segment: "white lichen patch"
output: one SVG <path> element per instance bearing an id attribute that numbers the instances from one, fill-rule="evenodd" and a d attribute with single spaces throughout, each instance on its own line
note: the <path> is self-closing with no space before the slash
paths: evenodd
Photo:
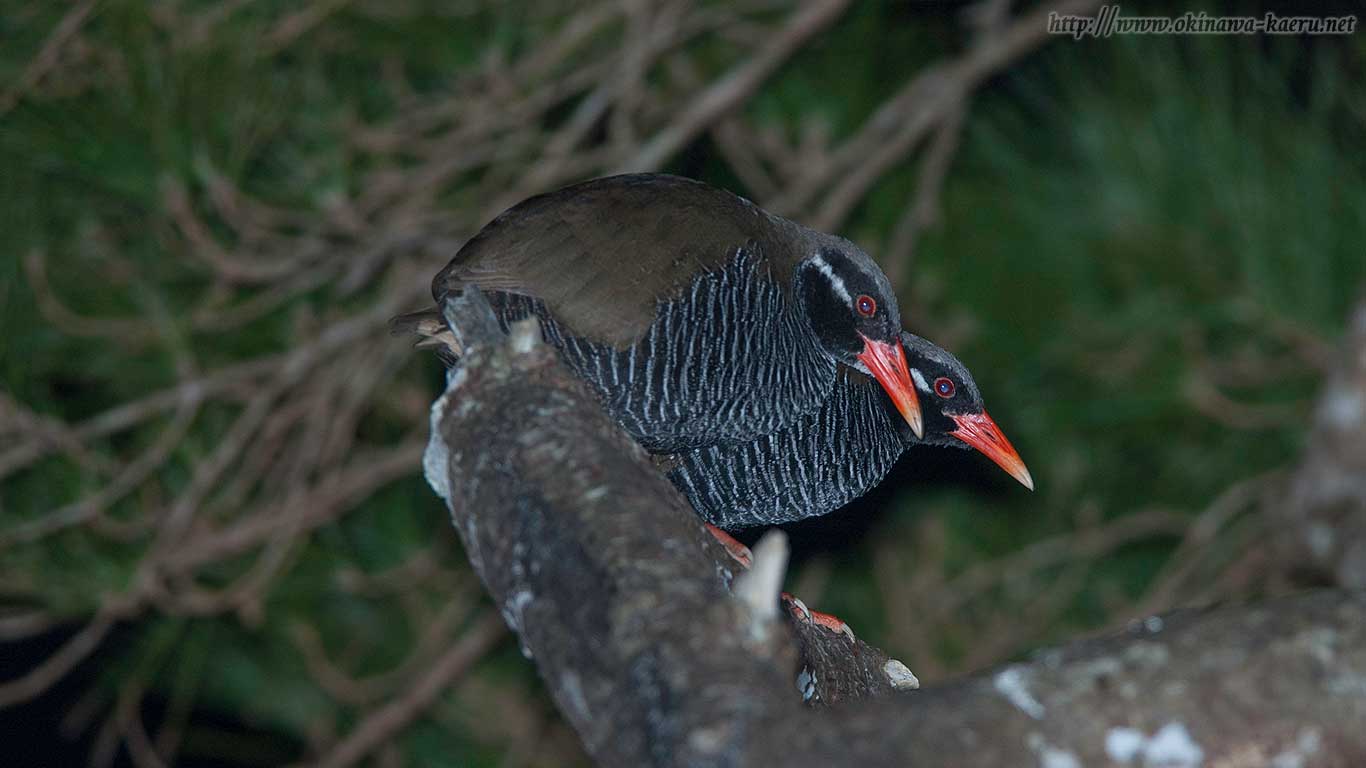
<path id="1" fill-rule="evenodd" d="M 526 568 L 525 564 L 527 552 L 527 545 L 523 542 L 519 541 L 514 544 L 512 551 L 512 561 L 510 570 L 515 582 L 520 584 L 525 580 L 526 574 Z"/>
<path id="2" fill-rule="evenodd" d="M 1307 727 L 1300 730 L 1295 743 L 1272 758 L 1270 762 L 1271 768 L 1305 768 L 1313 757 L 1320 751 L 1322 743 L 1322 735 L 1320 729 L 1313 727 Z"/>
<path id="3" fill-rule="evenodd" d="M 1366 697 L 1366 675 L 1354 674 L 1339 674 L 1328 680 L 1326 684 L 1326 689 L 1330 694 L 1354 698 Z"/>
<path id="4" fill-rule="evenodd" d="M 1125 726 L 1114 727 L 1108 730 L 1105 737 L 1105 754 L 1116 764 L 1141 766 L 1145 768 L 1198 768 L 1203 765 L 1204 751 L 1194 740 L 1185 726 L 1178 722 L 1170 722 L 1158 729 L 1151 737 L 1137 729 Z"/>
<path id="5" fill-rule="evenodd" d="M 1171 722 L 1159 729 L 1150 740 L 1145 751 L 1145 767 L 1150 768 L 1195 768 L 1202 763 L 1204 755 L 1203 749 L 1195 742 L 1184 725 L 1177 722 Z"/>
<path id="6" fill-rule="evenodd" d="M 584 722 L 591 719 L 588 703 L 583 691 L 581 682 L 577 673 L 571 670 L 563 673 L 560 679 L 560 689 L 571 718 L 579 722 Z"/>
<path id="7" fill-rule="evenodd" d="M 432 490 L 450 507 L 450 495 L 448 474 L 449 470 L 449 451 L 444 441 L 440 436 L 440 424 L 452 388 L 459 386 L 458 379 L 464 376 L 459 373 L 456 378 L 452 379 L 451 385 L 431 406 L 429 414 L 429 441 L 424 451 L 423 460 L 424 476 Z"/>
<path id="8" fill-rule="evenodd" d="M 511 340 L 510 344 L 512 351 L 516 354 L 527 354 L 534 350 L 542 340 L 538 321 L 532 317 L 512 324 L 509 330 Z"/>
<path id="9" fill-rule="evenodd" d="M 1336 544 L 1336 534 L 1332 526 L 1316 521 L 1309 524 L 1304 533 L 1304 537 L 1312 555 L 1317 558 L 1326 559 L 1332 554 Z"/>
<path id="10" fill-rule="evenodd" d="M 1081 768 L 1081 763 L 1073 753 L 1047 746 L 1039 755 L 1040 761 L 1040 768 Z"/>
<path id="11" fill-rule="evenodd" d="M 1335 389 L 1325 396 L 1320 413 L 1320 418 L 1323 423 L 1333 429 L 1344 432 L 1360 429 L 1363 419 L 1366 419 L 1366 404 L 1360 394 L 1346 389 Z"/>
<path id="12" fill-rule="evenodd" d="M 688 738 L 688 745 L 690 749 L 701 754 L 712 755 L 718 754 L 726 748 L 728 741 L 726 727 L 719 726 L 708 728 L 698 728 L 691 733 Z"/>
<path id="13" fill-rule="evenodd" d="M 804 666 L 796 678 L 796 686 L 804 702 L 809 701 L 817 695 L 817 680 L 815 674 L 809 668 Z"/>
<path id="14" fill-rule="evenodd" d="M 1073 752 L 1050 745 L 1042 735 L 1037 733 L 1030 733 L 1027 738 L 1028 745 L 1038 758 L 1038 768 L 1081 768 L 1081 762 Z"/>
<path id="15" fill-rule="evenodd" d="M 918 679 L 904 663 L 895 659 L 889 659 L 884 665 L 883 670 L 893 688 L 897 690 L 911 690 L 918 689 L 920 684 Z"/>
<path id="16" fill-rule="evenodd" d="M 523 632 L 526 608 L 534 599 L 534 594 L 529 590 L 522 589 L 516 592 L 501 606 L 500 611 L 505 622 L 517 637 L 520 652 L 528 661 L 534 658 L 532 650 L 526 641 Z"/>
<path id="17" fill-rule="evenodd" d="M 529 590 L 522 589 L 516 592 L 502 606 L 502 615 L 509 628 L 516 633 L 520 634 L 522 630 L 525 609 L 534 599 L 534 594 Z"/>
<path id="18" fill-rule="evenodd" d="M 1141 755 L 1148 741 L 1146 735 L 1138 729 L 1127 727 L 1114 727 L 1107 731 L 1105 739 L 1105 752 L 1111 761 L 1123 764 L 1130 764 Z"/>
<path id="19" fill-rule="evenodd" d="M 993 681 L 995 689 L 1016 707 L 1033 719 L 1042 719 L 1045 713 L 1045 708 L 1028 689 L 1028 676 L 1025 670 L 1018 666 L 1010 666 L 998 673 Z"/>
<path id="20" fill-rule="evenodd" d="M 1078 682 L 1084 688 L 1088 689 L 1094 686 L 1098 679 L 1119 676 L 1124 670 L 1124 665 L 1117 659 L 1111 656 L 1103 656 L 1084 662 L 1080 662 L 1075 665 L 1072 679 Z"/>
<path id="21" fill-rule="evenodd" d="M 1145 641 L 1134 641 L 1124 650 L 1124 656 L 1127 661 L 1139 667 L 1154 668 L 1166 665 L 1171 657 L 1166 645 L 1161 643 Z"/>

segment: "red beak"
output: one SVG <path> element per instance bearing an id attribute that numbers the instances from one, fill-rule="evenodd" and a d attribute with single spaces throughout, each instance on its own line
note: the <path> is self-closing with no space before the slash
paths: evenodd
<path id="1" fill-rule="evenodd" d="M 986 413 L 950 416 L 959 427 L 955 430 L 949 433 L 971 446 L 989 458 L 1028 489 L 1033 490 L 1034 486 L 1031 475 L 1016 451 L 995 423 Z"/>
<path id="2" fill-rule="evenodd" d="M 923 422 L 915 389 L 912 383 L 902 345 L 876 341 L 863 337 L 865 344 L 864 351 L 856 358 L 865 365 L 884 389 L 917 438 L 923 437 Z"/>

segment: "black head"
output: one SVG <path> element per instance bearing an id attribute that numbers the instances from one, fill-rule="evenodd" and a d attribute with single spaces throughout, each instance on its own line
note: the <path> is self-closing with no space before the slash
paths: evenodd
<path id="1" fill-rule="evenodd" d="M 904 332 L 899 335 L 904 346 L 910 375 L 919 394 L 924 423 L 923 443 L 976 449 L 991 459 L 1021 483 L 1032 490 L 1032 478 L 1018 454 L 985 410 L 980 391 L 967 368 L 952 354 L 923 338 Z M 909 442 L 916 442 L 911 434 L 903 434 Z"/>
<path id="2" fill-rule="evenodd" d="M 885 275 L 869 256 L 851 243 L 843 246 L 820 246 L 802 261 L 797 276 L 800 298 L 818 338 L 829 353 L 852 367 L 859 368 L 863 365 L 856 357 L 864 351 L 865 338 L 892 344 L 899 339 L 901 324 L 896 298 Z"/>
<path id="3" fill-rule="evenodd" d="M 915 435 L 921 434 L 921 419 L 915 389 L 912 385 L 900 340 L 901 322 L 895 295 L 886 276 L 867 254 L 849 242 L 824 235 L 799 265 L 795 279 L 796 292 L 813 332 L 826 352 L 837 361 L 877 378 Z"/>

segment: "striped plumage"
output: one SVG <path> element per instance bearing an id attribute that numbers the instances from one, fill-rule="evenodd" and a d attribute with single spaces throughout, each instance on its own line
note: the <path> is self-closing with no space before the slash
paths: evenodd
<path id="1" fill-rule="evenodd" d="M 883 392 L 868 378 L 858 374 L 842 378 L 820 409 L 783 429 L 746 443 L 714 444 L 677 455 L 668 476 L 705 520 L 727 530 L 792 521 L 829 512 L 857 498 L 880 481 L 910 444 L 897 433 L 898 416 Z M 905 429 L 907 439 L 915 438 Z"/>
<path id="2" fill-rule="evenodd" d="M 964 448 L 977 447 L 1031 488 L 1028 471 L 985 413 L 979 390 L 969 371 L 954 356 L 922 338 L 902 332 L 909 367 L 921 391 L 925 426 L 924 438 L 917 438 L 897 415 L 884 391 L 869 378 L 857 373 L 843 374 L 820 410 L 781 430 L 744 444 L 711 445 L 673 456 L 669 477 L 704 519 L 725 530 L 789 522 L 828 513 L 875 487 L 909 447 L 918 443 Z M 962 430 L 972 423 L 995 434 L 991 438 L 1005 447 L 1001 451 Z M 947 379 L 952 389 L 948 397 L 935 392 L 935 384 Z"/>
<path id="3" fill-rule="evenodd" d="M 759 262 L 750 250 L 738 249 L 729 264 L 717 271 L 702 273 L 680 299 L 661 305 L 656 319 L 638 342 L 624 349 L 575 337 L 537 299 L 513 294 L 494 293 L 491 303 L 504 325 L 534 314 L 540 322 L 544 338 L 561 352 L 561 359 L 596 390 L 608 409 L 647 450 L 661 452 L 751 440 L 789 425 L 791 413 L 815 413 L 832 390 L 838 364 L 822 351 L 814 336 L 804 331 L 805 319 L 774 282 L 759 277 Z M 769 392 L 790 405 L 790 409 L 773 408 L 753 396 L 754 391 Z M 768 365 L 738 366 L 728 361 L 766 359 L 796 361 L 786 366 Z"/>

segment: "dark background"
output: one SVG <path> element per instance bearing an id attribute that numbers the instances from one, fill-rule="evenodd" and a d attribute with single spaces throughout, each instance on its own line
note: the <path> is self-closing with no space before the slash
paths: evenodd
<path id="1" fill-rule="evenodd" d="M 1276 506 L 1307 439 L 1311 411 L 1348 313 L 1366 285 L 1366 42 L 1347 37 L 1129 37 L 1079 41 L 1036 34 L 968 84 L 955 64 L 1000 44 L 1036 5 L 854 2 L 803 30 L 792 18 L 836 3 L 750 2 L 126 2 L 0 3 L 0 671 L 5 763 L 269 765 L 333 755 L 375 711 L 406 700 L 448 649 L 468 642 L 470 655 L 435 696 L 358 753 L 373 765 L 563 765 L 583 760 L 511 637 L 478 642 L 477 625 L 491 611 L 418 464 L 440 367 L 385 333 L 386 317 L 424 304 L 425 284 L 467 236 L 504 207 L 537 192 L 622 169 L 668 170 L 722 185 L 790 217 L 851 237 L 877 256 L 897 284 L 906 326 L 952 350 L 973 370 L 989 409 L 1029 465 L 1039 490 L 1031 494 L 972 452 L 914 449 L 880 488 L 837 514 L 791 527 L 797 555 L 787 588 L 903 660 L 927 683 L 1168 608 L 1293 590 L 1327 579 L 1277 554 Z M 694 110 L 770 54 L 774 65 L 719 113 L 693 125 Z M 1296 13 L 1294 6 L 1163 3 L 1142 13 Z M 1314 9 L 1317 16 L 1359 12 L 1346 3 Z"/>

